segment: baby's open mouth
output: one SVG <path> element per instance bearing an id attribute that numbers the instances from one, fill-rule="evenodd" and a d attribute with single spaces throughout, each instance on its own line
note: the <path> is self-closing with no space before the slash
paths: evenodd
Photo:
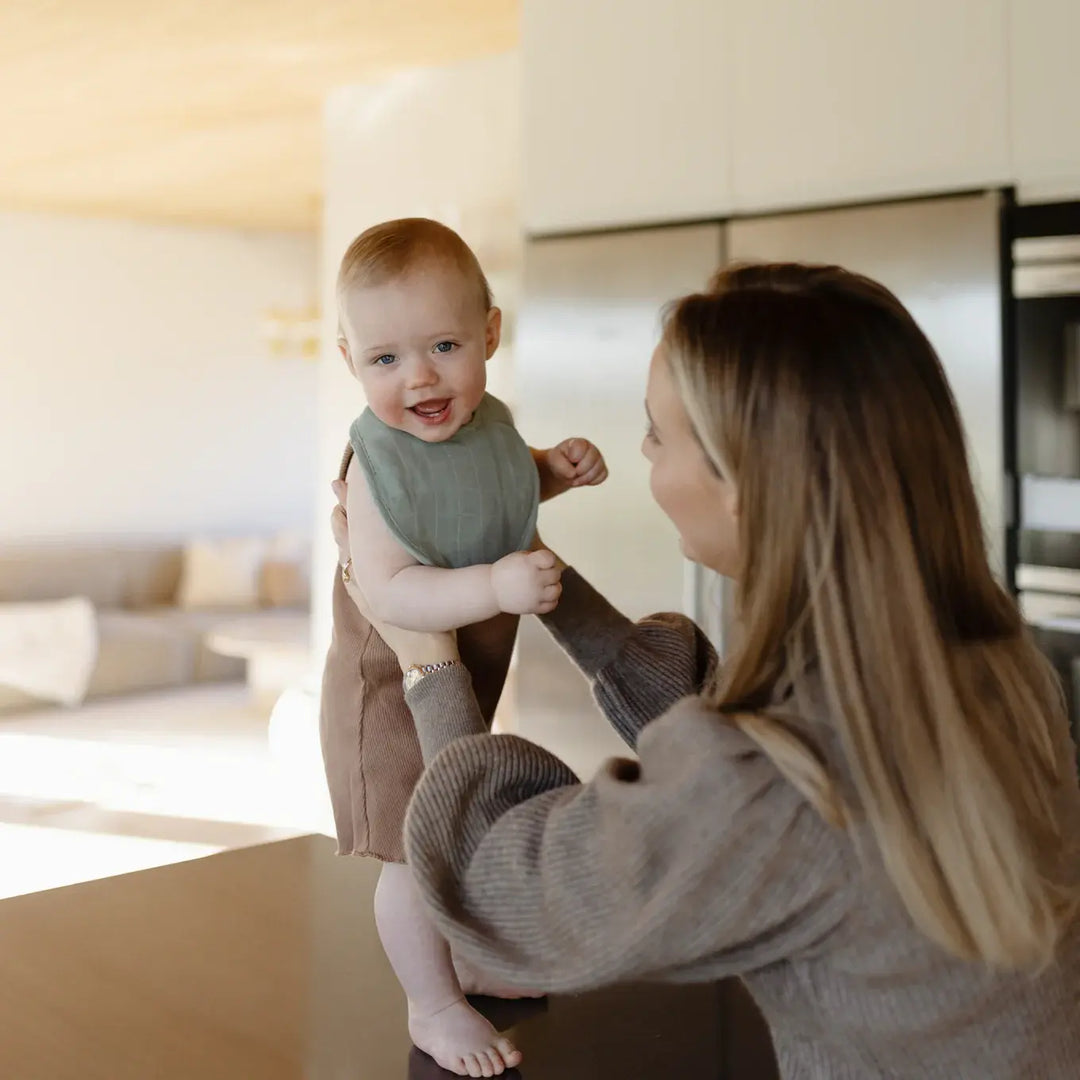
<path id="1" fill-rule="evenodd" d="M 438 424 L 448 418 L 450 411 L 451 399 L 441 399 L 425 401 L 411 407 L 411 411 L 423 422 L 427 424 Z"/>

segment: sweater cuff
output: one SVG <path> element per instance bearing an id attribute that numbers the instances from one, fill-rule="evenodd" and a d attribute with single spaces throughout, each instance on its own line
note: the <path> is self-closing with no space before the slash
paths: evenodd
<path id="1" fill-rule="evenodd" d="M 425 765 L 430 763 L 444 747 L 460 738 L 487 732 L 476 698 L 470 673 L 464 665 L 459 663 L 422 677 L 405 695 L 406 703 L 413 716 Z"/>
<path id="2" fill-rule="evenodd" d="M 562 592 L 558 605 L 552 612 L 539 618 L 560 646 L 590 680 L 595 679 L 599 672 L 617 657 L 634 628 L 634 623 L 615 608 L 578 573 L 572 568 L 567 568 L 561 576 Z"/>

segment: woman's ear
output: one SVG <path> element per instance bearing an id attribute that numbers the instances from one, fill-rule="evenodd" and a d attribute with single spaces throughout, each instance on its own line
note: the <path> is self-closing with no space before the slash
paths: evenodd
<path id="1" fill-rule="evenodd" d="M 489 360 L 494 354 L 500 344 L 502 323 L 502 313 L 498 307 L 491 307 L 487 313 L 486 338 L 486 354 L 485 359 Z"/>

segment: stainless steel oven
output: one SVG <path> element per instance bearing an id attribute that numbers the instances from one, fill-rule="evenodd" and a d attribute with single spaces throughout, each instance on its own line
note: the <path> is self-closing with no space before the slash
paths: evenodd
<path id="1" fill-rule="evenodd" d="M 1013 382 L 1012 444 L 1007 453 L 1016 479 L 1015 526 L 1009 547 L 1013 559 L 1012 574 L 1022 611 L 1064 680 L 1076 731 L 1080 734 L 1080 203 L 1017 207 L 1012 210 L 1012 266 Z"/>

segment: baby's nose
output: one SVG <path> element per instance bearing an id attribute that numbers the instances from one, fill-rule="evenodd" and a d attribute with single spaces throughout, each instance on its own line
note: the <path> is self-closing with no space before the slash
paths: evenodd
<path id="1" fill-rule="evenodd" d="M 409 368 L 409 385 L 414 388 L 433 385 L 437 380 L 437 371 L 432 363 L 424 361 L 418 361 Z"/>

